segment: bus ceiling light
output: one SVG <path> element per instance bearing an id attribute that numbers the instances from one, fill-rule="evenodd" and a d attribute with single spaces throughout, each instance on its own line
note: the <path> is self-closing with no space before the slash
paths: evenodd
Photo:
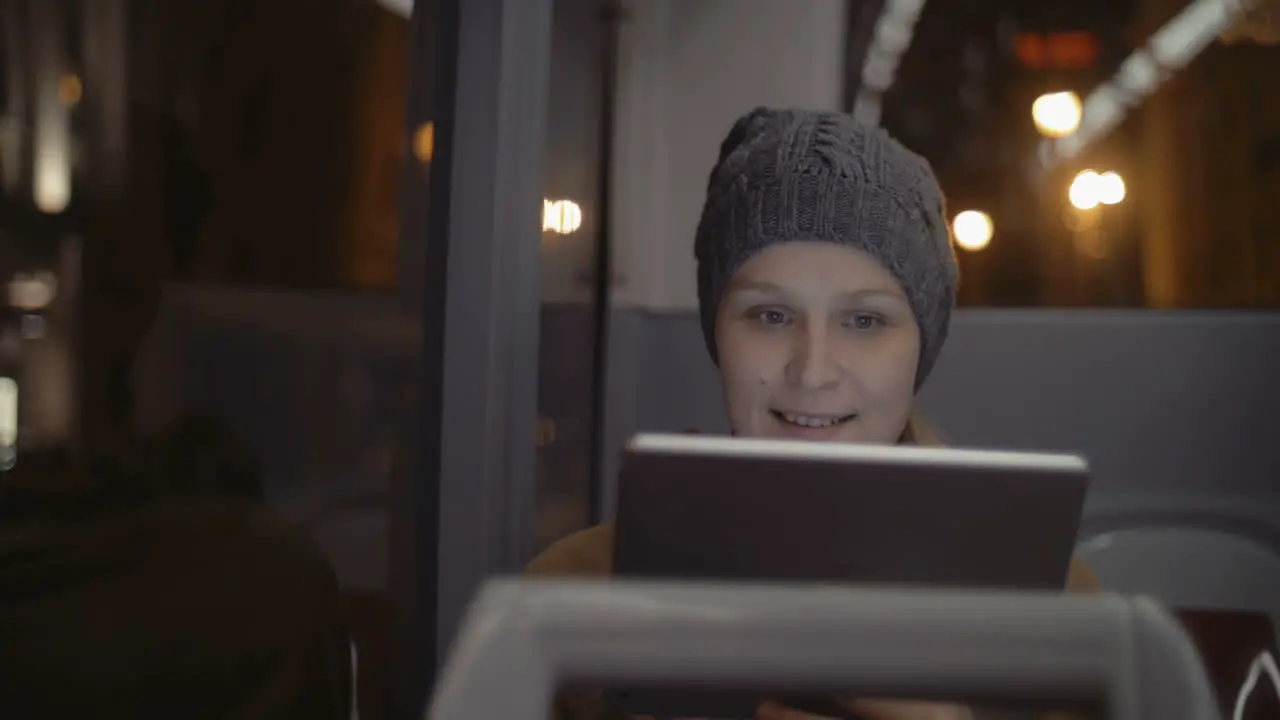
<path id="1" fill-rule="evenodd" d="M 910 46 L 916 26 L 925 4 L 925 0 L 885 0 L 875 22 L 860 74 L 861 82 L 851 113 L 860 121 L 870 125 L 880 124 L 882 98 L 892 85 L 902 57 Z"/>
<path id="2" fill-rule="evenodd" d="M 389 11 L 398 16 L 408 19 L 411 15 L 414 4 L 414 0 L 378 0 L 378 4 Z"/>
<path id="3" fill-rule="evenodd" d="M 1092 144 L 1118 126 L 1132 108 L 1138 105 L 1221 36 L 1247 19 L 1249 10 L 1262 8 L 1265 16 L 1267 6 L 1275 6 L 1275 0 L 1256 0 L 1249 2 L 1234 0 L 1192 0 L 1175 16 L 1162 26 L 1140 47 L 1134 50 L 1121 64 L 1114 76 L 1091 91 L 1084 100 L 1081 124 L 1076 132 L 1066 137 L 1045 139 L 1041 159 L 1045 167 L 1052 167 L 1079 157 Z"/>
<path id="4" fill-rule="evenodd" d="M 987 213 L 976 210 L 966 210 L 957 214 L 953 220 L 952 229 L 956 244 L 963 249 L 970 251 L 980 251 L 988 246 L 993 236 L 994 226 L 992 219 Z"/>
<path id="5" fill-rule="evenodd" d="M 1032 118 L 1038 131 L 1045 137 L 1054 138 L 1066 137 L 1074 133 L 1080 126 L 1083 111 L 1081 99 L 1074 91 L 1060 91 L 1041 95 L 1032 104 Z"/>

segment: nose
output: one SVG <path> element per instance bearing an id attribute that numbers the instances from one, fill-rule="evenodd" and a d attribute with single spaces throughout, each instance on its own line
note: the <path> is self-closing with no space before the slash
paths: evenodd
<path id="1" fill-rule="evenodd" d="M 796 333 L 788 366 L 788 379 L 792 384 L 807 390 L 817 390 L 834 386 L 839 383 L 842 375 L 842 369 L 835 352 L 834 344 L 825 329 L 820 327 L 805 326 L 802 330 Z"/>

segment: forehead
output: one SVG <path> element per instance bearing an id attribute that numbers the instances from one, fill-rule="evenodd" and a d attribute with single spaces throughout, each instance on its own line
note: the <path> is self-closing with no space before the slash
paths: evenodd
<path id="1" fill-rule="evenodd" d="M 729 286 L 729 292 L 754 290 L 767 291 L 771 289 L 810 294 L 839 294 L 873 292 L 904 296 L 899 284 L 890 272 L 876 259 L 864 251 L 828 242 L 804 241 L 793 241 L 776 244 L 757 253 L 734 275 Z"/>

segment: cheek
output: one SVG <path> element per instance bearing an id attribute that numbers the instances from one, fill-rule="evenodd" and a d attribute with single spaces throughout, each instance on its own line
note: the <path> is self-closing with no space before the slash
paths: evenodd
<path id="1" fill-rule="evenodd" d="M 861 399 L 862 420 L 859 429 L 859 441 L 890 444 L 896 443 L 906 428 L 915 400 L 915 371 L 917 363 L 913 357 L 898 357 L 893 362 L 880 362 L 866 365 L 858 372 L 856 381 Z"/>
<path id="2" fill-rule="evenodd" d="M 722 354 L 719 371 L 726 402 L 732 408 L 754 405 L 757 398 L 763 395 L 769 383 L 763 369 L 748 361 L 741 355 L 728 355 Z"/>
<path id="3" fill-rule="evenodd" d="M 893 417 L 901 416 L 908 413 L 913 404 L 915 395 L 914 378 L 914 372 L 910 373 L 893 372 L 876 378 L 868 386 L 868 396 L 872 399 L 874 407 L 881 412 Z"/>
<path id="4" fill-rule="evenodd" d="M 770 384 L 770 366 L 768 349 L 744 334 L 731 331 L 720 331 L 717 336 L 717 348 L 719 360 L 719 372 L 726 402 L 730 409 L 752 407 L 759 398 L 766 394 L 766 390 Z"/>
<path id="5" fill-rule="evenodd" d="M 919 345 L 905 337 L 901 342 L 890 343 L 883 346 L 857 366 L 854 372 L 865 398 L 884 410 L 892 411 L 911 406 L 915 393 L 915 378 L 918 365 Z"/>

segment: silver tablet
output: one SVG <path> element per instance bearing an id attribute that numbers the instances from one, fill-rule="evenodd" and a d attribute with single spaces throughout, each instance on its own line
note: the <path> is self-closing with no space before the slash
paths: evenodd
<path id="1" fill-rule="evenodd" d="M 908 585 L 1047 590 L 1064 588 L 1088 484 L 1088 464 L 1074 455 L 742 439 L 729 437 L 648 434 L 635 437 L 628 445 L 620 481 L 614 565 L 615 577 Z M 813 713 L 837 717 L 839 708 L 823 698 L 784 695 L 787 688 L 609 688 L 612 701 L 631 714 L 661 717 L 752 718 L 757 702 L 768 696 Z"/>
<path id="2" fill-rule="evenodd" d="M 1077 455 L 747 439 L 709 436 L 642 434 L 630 441 L 620 479 L 614 573 L 620 576 L 812 582 L 916 584 L 985 588 L 1060 589 L 1065 583 L 1088 484 L 1088 463 Z"/>

